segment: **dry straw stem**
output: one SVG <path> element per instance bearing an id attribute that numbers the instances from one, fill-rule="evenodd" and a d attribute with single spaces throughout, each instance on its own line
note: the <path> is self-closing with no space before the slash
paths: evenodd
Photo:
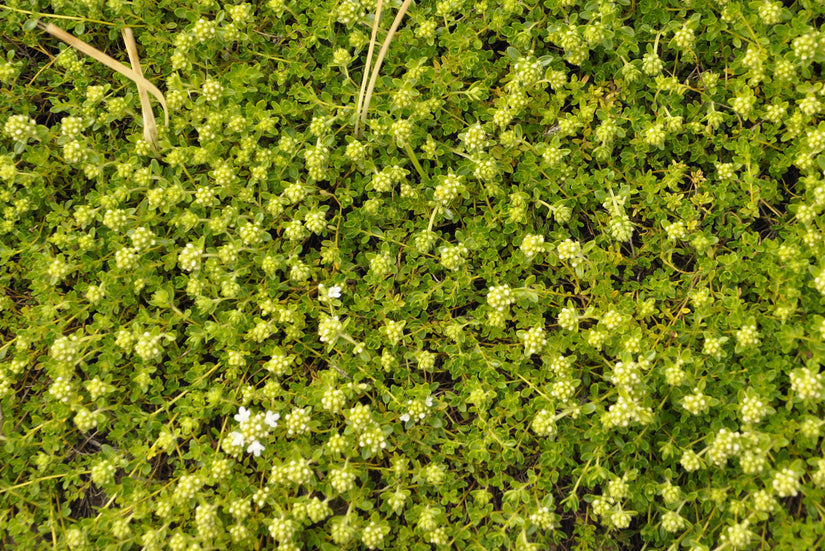
<path id="1" fill-rule="evenodd" d="M 168 126 L 169 122 L 168 111 L 165 99 L 161 91 L 144 77 L 141 68 L 135 40 L 130 28 L 123 28 L 123 35 L 132 68 L 128 67 L 85 42 L 77 38 L 53 24 L 45 24 L 41 22 L 37 25 L 43 30 L 133 81 L 137 86 L 141 106 L 144 130 L 144 139 L 156 149 L 158 145 L 157 138 L 157 127 L 154 115 L 150 106 L 147 92 L 152 94 L 160 103 L 164 112 L 164 125 Z"/>
<path id="2" fill-rule="evenodd" d="M 367 58 L 360 88 L 356 112 L 355 129 L 356 136 L 360 137 L 360 124 L 361 120 L 360 115 L 364 100 L 367 85 L 370 72 L 372 59 L 377 38 L 377 33 L 383 6 L 383 0 L 378 0 L 377 3 L 368 51 Z"/>
<path id="3" fill-rule="evenodd" d="M 371 76 L 365 99 L 364 108 L 361 114 L 362 121 L 366 122 L 367 114 L 372 94 L 374 90 L 380 70 L 381 65 L 394 35 L 412 1 L 413 0 L 404 0 L 404 1 L 392 23 L 378 56 L 375 66 Z"/>
<path id="4" fill-rule="evenodd" d="M 359 135 L 359 123 L 366 123 L 367 114 L 372 95 L 376 84 L 382 62 L 385 57 L 395 33 L 413 0 L 405 0 L 396 15 L 385 39 L 382 45 L 365 94 L 364 93 L 364 86 L 370 66 L 374 45 L 376 40 L 377 28 L 380 16 L 381 8 L 381 0 L 378 1 L 370 45 L 368 53 L 368 58 L 361 89 L 359 96 L 359 101 L 356 113 L 356 135 Z M 364 98 L 362 111 L 362 96 Z"/>

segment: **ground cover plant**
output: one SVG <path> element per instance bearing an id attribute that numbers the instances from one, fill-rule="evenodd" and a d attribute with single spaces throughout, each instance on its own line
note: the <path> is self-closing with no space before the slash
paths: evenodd
<path id="1" fill-rule="evenodd" d="M 7 0 L 0 9 L 0 545 L 7 549 L 183 550 L 244 549 L 787 550 L 825 548 L 825 465 L 823 431 L 825 128 L 823 4 L 813 0 L 576 0 L 266 1 L 246 3 L 211 0 Z M 158 134 L 144 133 L 143 87 L 45 31 L 52 23 L 136 71 L 122 31 L 132 29 L 143 75 L 164 95 L 169 124 L 152 96 Z"/>

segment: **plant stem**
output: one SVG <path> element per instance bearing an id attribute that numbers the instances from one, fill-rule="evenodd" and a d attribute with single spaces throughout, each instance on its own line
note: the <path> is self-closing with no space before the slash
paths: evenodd
<path id="1" fill-rule="evenodd" d="M 415 168 L 422 180 L 422 182 L 427 180 L 427 176 L 420 164 L 414 151 L 411 147 L 407 141 L 404 145 L 406 151 L 409 157 Z"/>

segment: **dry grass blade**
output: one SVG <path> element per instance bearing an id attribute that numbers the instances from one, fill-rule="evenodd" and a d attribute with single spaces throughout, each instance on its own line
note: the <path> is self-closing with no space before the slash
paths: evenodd
<path id="1" fill-rule="evenodd" d="M 136 81 L 144 126 L 144 139 L 149 143 L 157 150 L 158 146 L 157 139 L 157 130 L 155 118 L 150 105 L 147 91 L 140 81 Z M 143 76 L 134 36 L 131 29 L 127 27 L 122 30 L 124 40 L 131 65 L 136 74 L 145 80 Z"/>
<path id="2" fill-rule="evenodd" d="M 366 89 L 370 73 L 372 59 L 375 45 L 377 41 L 377 34 L 380 18 L 382 13 L 383 1 L 378 0 L 377 3 L 375 16 L 368 51 L 367 58 L 361 84 L 356 111 L 355 130 L 356 136 L 360 137 L 361 110 L 363 105 Z"/>
<path id="3" fill-rule="evenodd" d="M 363 110 L 359 113 L 363 123 L 365 123 L 371 99 L 377 80 L 384 57 L 385 57 L 395 33 L 411 3 L 413 0 L 405 0 L 395 17 L 382 46 L 375 64 L 366 93 Z"/>
<path id="4" fill-rule="evenodd" d="M 133 81 L 138 88 L 142 111 L 144 126 L 144 136 L 148 142 L 157 148 L 157 129 L 154 115 L 149 104 L 147 92 L 153 95 L 160 103 L 164 112 L 164 123 L 167 127 L 169 122 L 167 105 L 164 97 L 160 90 L 143 76 L 140 66 L 136 44 L 130 28 L 124 29 L 123 34 L 130 60 L 135 70 L 128 67 L 85 42 L 77 38 L 53 24 L 45 24 L 39 23 L 38 27 L 57 38 Z"/>

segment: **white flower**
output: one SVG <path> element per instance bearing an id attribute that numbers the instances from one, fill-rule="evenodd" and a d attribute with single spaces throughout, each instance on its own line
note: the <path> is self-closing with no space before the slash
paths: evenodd
<path id="1" fill-rule="evenodd" d="M 232 445 L 235 446 L 239 447 L 244 445 L 244 439 L 242 434 L 238 432 L 233 432 L 229 435 L 233 438 L 232 443 Z"/>
<path id="2" fill-rule="evenodd" d="M 238 409 L 238 413 L 233 418 L 240 423 L 243 423 L 249 420 L 250 416 L 250 411 L 246 408 L 242 406 Z"/>
<path id="3" fill-rule="evenodd" d="M 266 448 L 257 440 L 255 440 L 247 447 L 247 452 L 253 454 L 257 457 L 261 456 L 261 452 Z"/>
<path id="4" fill-rule="evenodd" d="M 278 426 L 278 421 L 280 418 L 280 414 L 267 410 L 265 418 L 265 424 L 274 429 Z"/>
<path id="5" fill-rule="evenodd" d="M 328 288 L 323 284 L 318 284 L 318 297 L 320 301 L 324 302 L 332 299 L 336 299 L 341 297 L 342 291 L 342 287 L 338 285 L 335 285 Z"/>
<path id="6" fill-rule="evenodd" d="M 405 413 L 401 415 L 400 418 L 401 421 L 406 423 L 407 422 L 410 420 L 410 415 L 407 413 Z"/>
<path id="7" fill-rule="evenodd" d="M 425 400 L 425 402 L 426 406 L 431 407 L 433 406 L 433 400 L 431 396 L 428 396 Z"/>

